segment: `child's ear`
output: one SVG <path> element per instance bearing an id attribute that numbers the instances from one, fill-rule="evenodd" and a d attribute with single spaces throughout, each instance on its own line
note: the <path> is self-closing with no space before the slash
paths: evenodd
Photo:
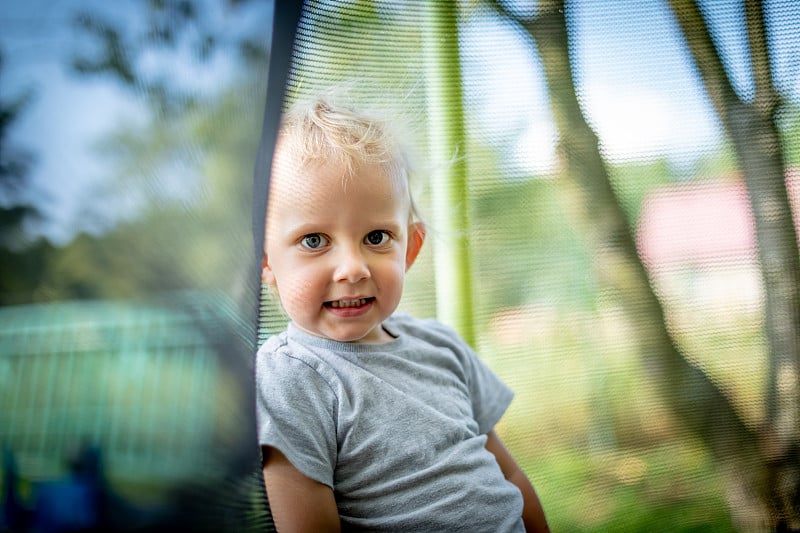
<path id="1" fill-rule="evenodd" d="M 264 251 L 262 258 L 262 264 L 261 277 L 262 281 L 270 285 L 275 285 L 275 278 L 269 263 L 266 251 Z"/>
<path id="2" fill-rule="evenodd" d="M 406 271 L 412 266 L 418 255 L 423 245 L 426 234 L 425 225 L 421 222 L 416 222 L 409 225 L 409 231 L 405 262 L 406 264 Z"/>

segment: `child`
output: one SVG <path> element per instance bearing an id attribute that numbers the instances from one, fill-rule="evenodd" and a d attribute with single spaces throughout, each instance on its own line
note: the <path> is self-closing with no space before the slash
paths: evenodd
<path id="1" fill-rule="evenodd" d="M 262 273 L 263 280 L 274 287 L 291 321 L 284 332 L 269 338 L 257 355 L 257 409 L 264 476 L 273 519 L 279 531 L 381 530 L 386 531 L 548 531 L 543 511 L 530 483 L 493 430 L 514 395 L 452 330 L 433 320 L 421 320 L 395 311 L 401 297 L 405 273 L 418 255 L 426 233 L 411 199 L 404 157 L 382 123 L 321 100 L 286 113 L 280 131 L 273 166 Z"/>

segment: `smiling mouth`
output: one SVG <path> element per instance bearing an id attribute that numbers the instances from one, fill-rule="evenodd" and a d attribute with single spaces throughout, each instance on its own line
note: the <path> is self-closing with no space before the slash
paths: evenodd
<path id="1" fill-rule="evenodd" d="M 376 299 L 373 297 L 367 297 L 369 298 L 351 299 L 339 300 L 324 302 L 324 307 L 337 308 L 354 308 L 361 307 L 368 304 Z"/>

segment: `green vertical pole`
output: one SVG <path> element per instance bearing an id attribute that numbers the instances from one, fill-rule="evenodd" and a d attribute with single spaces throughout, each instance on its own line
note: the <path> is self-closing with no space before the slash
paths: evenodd
<path id="1" fill-rule="evenodd" d="M 468 236 L 468 199 L 466 163 L 464 151 L 466 143 L 457 21 L 457 2 L 453 0 L 428 0 L 424 34 L 424 49 L 427 80 L 427 104 L 429 131 L 429 151 L 433 170 L 432 189 L 433 224 L 429 236 L 433 244 L 436 282 L 437 314 L 439 319 L 455 328 L 469 344 L 474 345 L 472 278 Z"/>

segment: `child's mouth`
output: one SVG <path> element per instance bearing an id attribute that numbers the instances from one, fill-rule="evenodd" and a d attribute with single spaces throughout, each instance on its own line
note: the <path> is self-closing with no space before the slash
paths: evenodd
<path id="1" fill-rule="evenodd" d="M 376 299 L 373 297 L 367 297 L 369 298 L 351 299 L 337 300 L 325 302 L 323 304 L 325 307 L 337 309 L 346 308 L 356 308 L 361 307 L 370 303 Z"/>

